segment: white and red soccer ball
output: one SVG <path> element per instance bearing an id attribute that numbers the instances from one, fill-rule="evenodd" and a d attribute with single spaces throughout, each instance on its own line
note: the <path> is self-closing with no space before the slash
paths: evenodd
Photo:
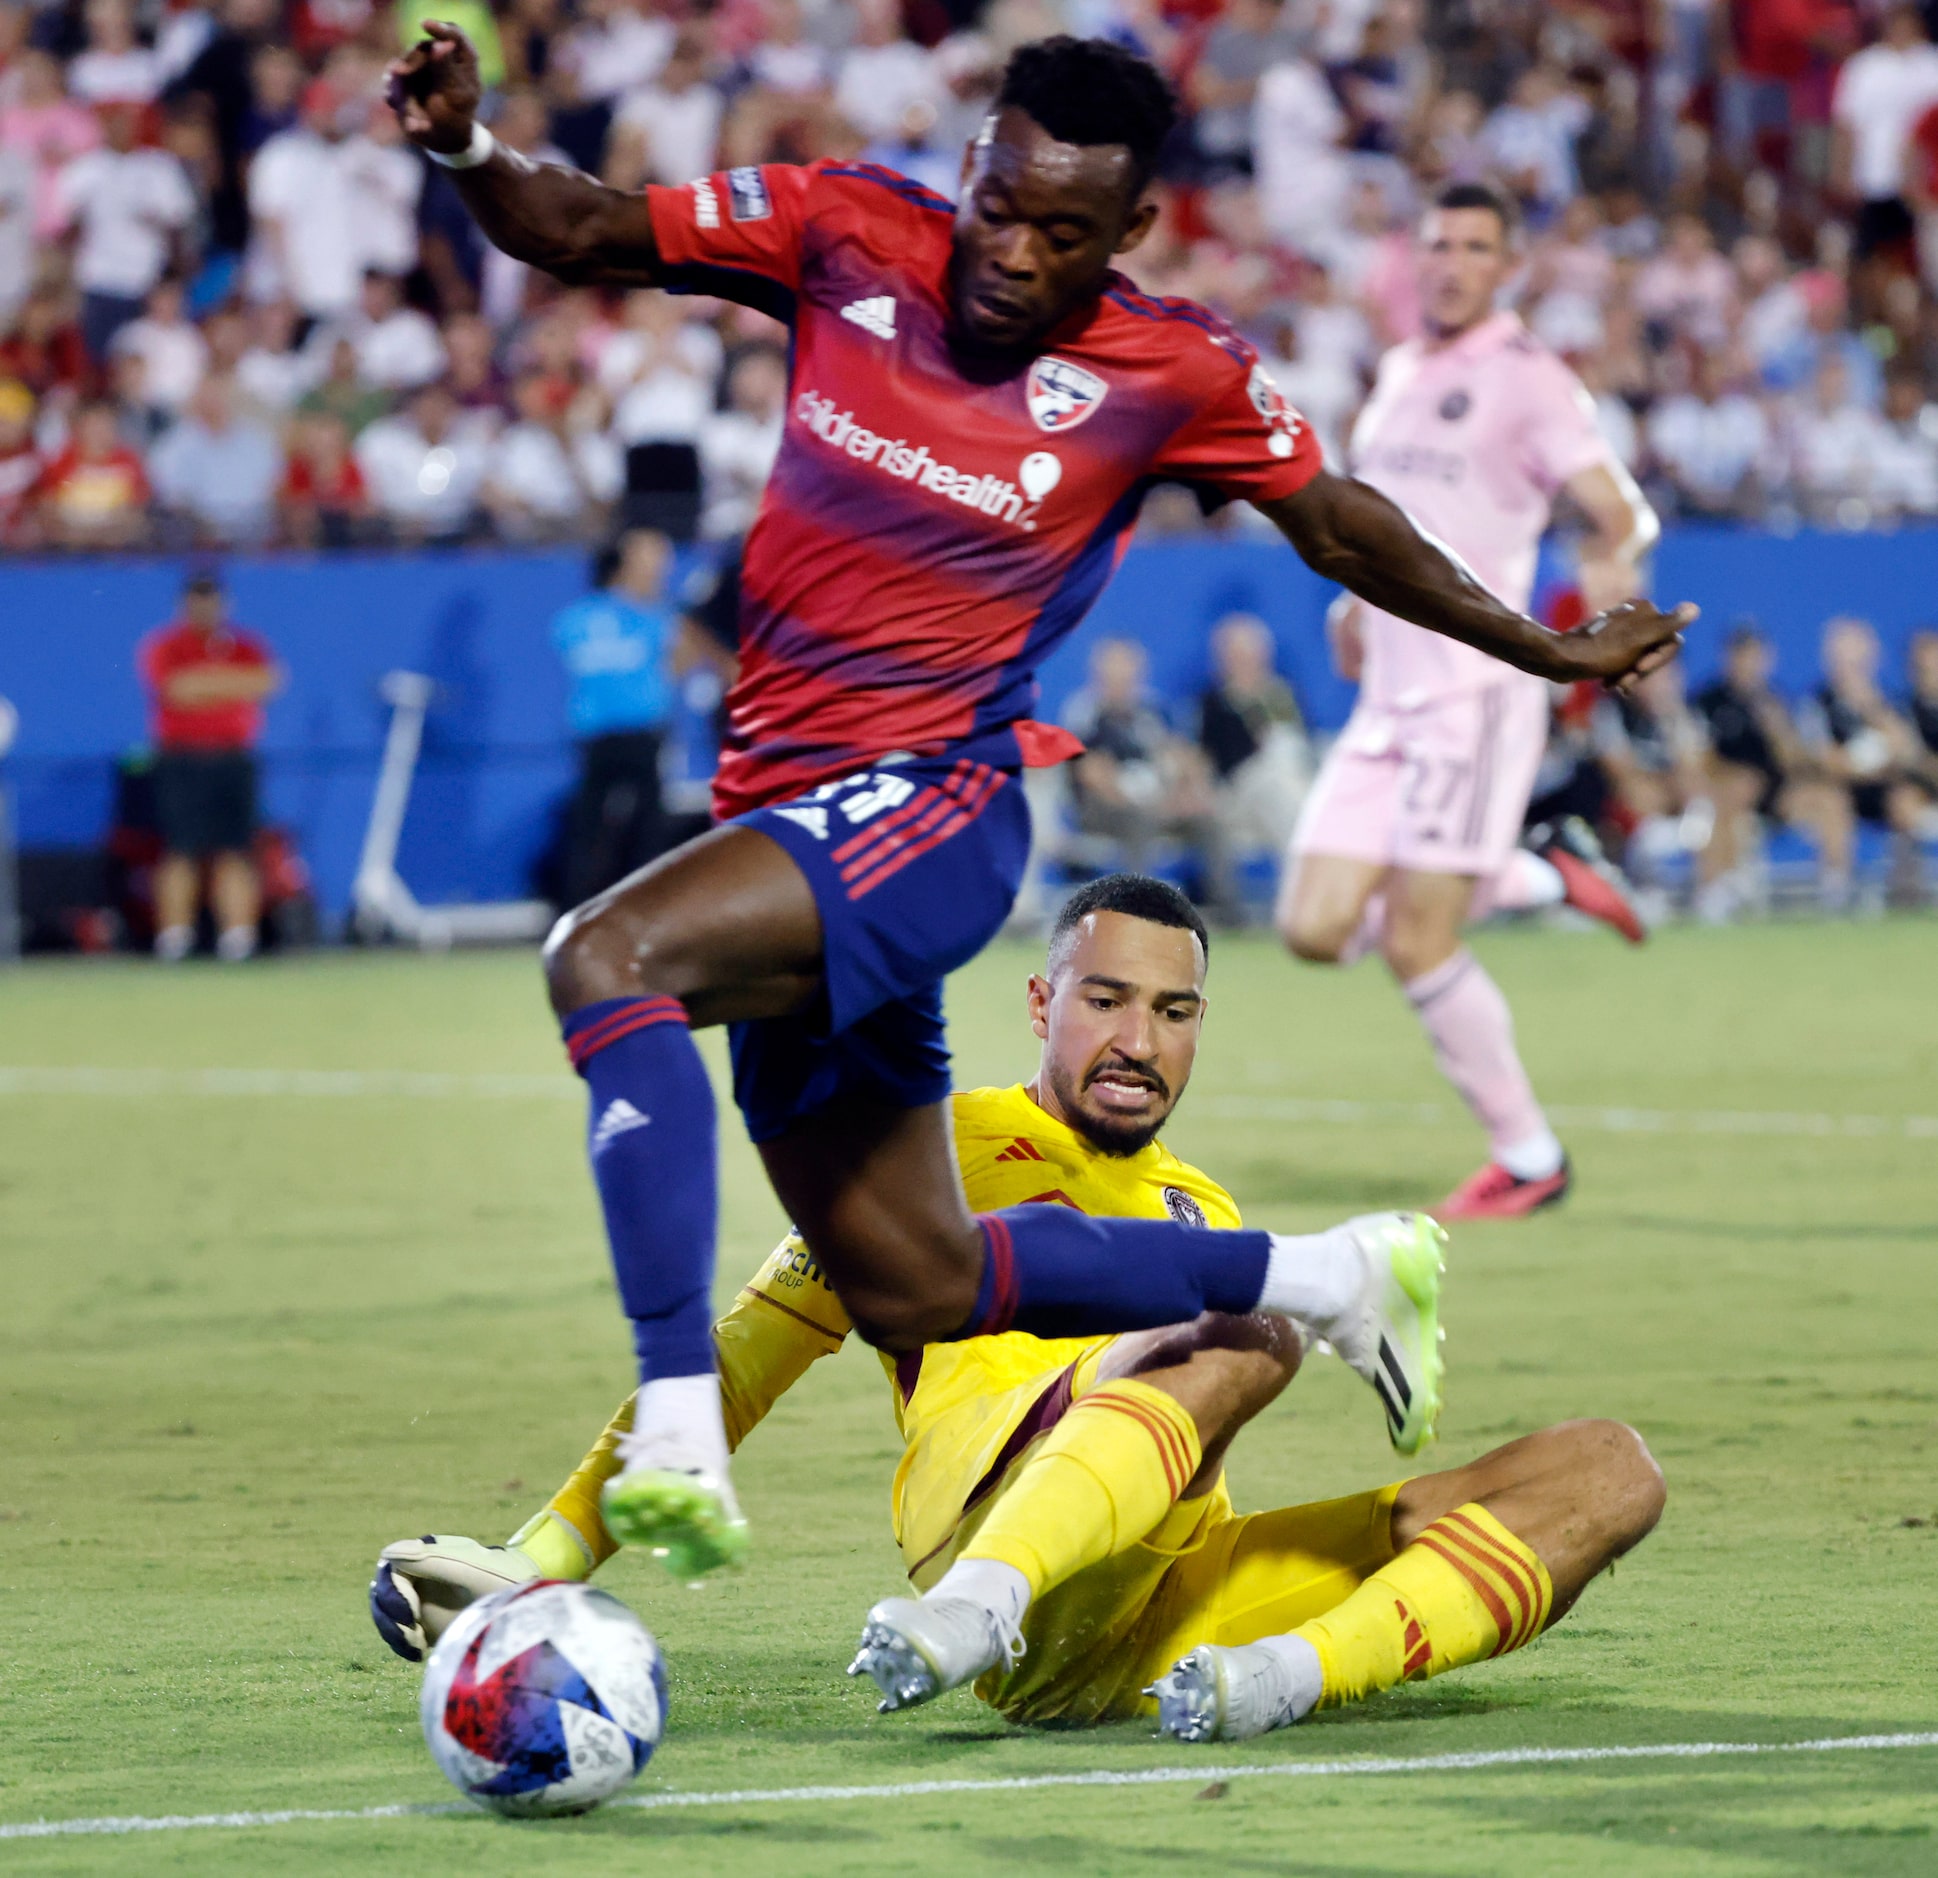
<path id="1" fill-rule="evenodd" d="M 618 1792 L 646 1765 L 664 1732 L 666 1675 L 657 1644 L 638 1618 L 615 1597 L 582 1584 L 537 1579 L 497 1593 L 467 1608 L 436 1645 L 427 1664 L 421 1699 L 422 1727 L 436 1763 L 462 1794 L 493 1810 L 520 1818 L 583 1812 Z"/>

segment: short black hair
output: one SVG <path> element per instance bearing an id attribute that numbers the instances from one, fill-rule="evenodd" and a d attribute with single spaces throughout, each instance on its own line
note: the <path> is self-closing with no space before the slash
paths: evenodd
<path id="1" fill-rule="evenodd" d="M 1181 113 L 1173 87 L 1149 61 L 1113 42 L 1059 34 L 1018 47 L 1007 63 L 995 108 L 1016 107 L 1057 141 L 1080 146 L 1123 145 L 1130 151 L 1140 190 L 1149 179 Z"/>
<path id="2" fill-rule="evenodd" d="M 1765 645 L 1767 641 L 1755 618 L 1748 616 L 1740 616 L 1732 624 L 1726 636 L 1725 645 L 1727 651 L 1733 652 L 1747 645 Z"/>
<path id="3" fill-rule="evenodd" d="M 1517 231 L 1518 217 L 1511 201 L 1505 193 L 1488 183 L 1477 181 L 1462 181 L 1446 185 L 1433 197 L 1432 208 L 1441 211 L 1481 209 L 1493 213 L 1500 222 L 1504 237 L 1511 240 Z"/>
<path id="4" fill-rule="evenodd" d="M 1209 931 L 1202 916 L 1183 891 L 1160 879 L 1139 873 L 1121 872 L 1101 877 L 1077 889 L 1062 906 L 1053 925 L 1047 950 L 1047 965 L 1053 970 L 1068 938 L 1085 918 L 1097 912 L 1110 912 L 1193 933 L 1206 963 L 1209 955 Z"/>

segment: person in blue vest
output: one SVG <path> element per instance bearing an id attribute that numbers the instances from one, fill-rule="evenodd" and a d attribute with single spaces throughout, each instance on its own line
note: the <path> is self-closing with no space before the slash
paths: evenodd
<path id="1" fill-rule="evenodd" d="M 661 790 L 661 746 L 675 697 L 668 664 L 679 626 L 663 595 L 671 558 L 669 539 L 654 530 L 630 529 L 602 552 L 595 565 L 596 592 L 560 611 L 550 633 L 569 678 L 569 721 L 581 755 L 580 779 L 568 823 L 563 885 L 565 905 L 577 905 L 647 863 L 670 843 Z"/>

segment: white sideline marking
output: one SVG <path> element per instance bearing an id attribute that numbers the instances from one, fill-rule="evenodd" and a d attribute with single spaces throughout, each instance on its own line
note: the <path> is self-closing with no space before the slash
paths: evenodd
<path id="1" fill-rule="evenodd" d="M 0 1066 L 0 1097 L 51 1095 L 122 1097 L 270 1097 L 584 1100 L 578 1079 L 561 1070 L 560 1074 L 473 1074 L 379 1070 L 198 1069 Z M 1938 1116 L 1549 1106 L 1546 1113 L 1562 1127 L 1593 1132 L 1667 1134 L 1681 1133 L 1777 1137 L 1938 1139 Z M 1443 1104 L 1325 1100 L 1267 1095 L 1213 1094 L 1197 1099 L 1195 1111 L 1225 1118 L 1356 1126 L 1468 1124 L 1466 1116 Z"/>
<path id="2" fill-rule="evenodd" d="M 985 1779 L 948 1779 L 869 1785 L 674 1792 L 625 1796 L 609 1804 L 619 1807 L 650 1809 L 877 1800 L 1074 1787 L 1105 1787 L 1195 1783 L 1242 1778 L 1293 1778 L 1432 1773 L 1650 1759 L 1699 1759 L 1728 1756 L 1868 1751 L 1938 1746 L 1938 1731 L 1824 1738 L 1795 1742 L 1700 1742 L 1550 1749 L 1530 1748 L 1424 1756 L 1182 1766 Z M 0 1840 L 218 1828 L 266 1827 L 295 1823 L 473 1815 L 477 1809 L 462 1803 L 395 1804 L 357 1809 L 297 1809 L 151 1817 L 110 1817 L 0 1824 Z"/>

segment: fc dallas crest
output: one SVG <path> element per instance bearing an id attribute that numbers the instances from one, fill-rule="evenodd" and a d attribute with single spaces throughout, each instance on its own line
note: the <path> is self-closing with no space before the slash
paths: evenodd
<path id="1" fill-rule="evenodd" d="M 1044 356 L 1032 363 L 1026 382 L 1026 400 L 1030 414 L 1039 428 L 1052 434 L 1072 429 L 1093 413 L 1106 396 L 1107 384 L 1092 372 L 1054 356 Z"/>

